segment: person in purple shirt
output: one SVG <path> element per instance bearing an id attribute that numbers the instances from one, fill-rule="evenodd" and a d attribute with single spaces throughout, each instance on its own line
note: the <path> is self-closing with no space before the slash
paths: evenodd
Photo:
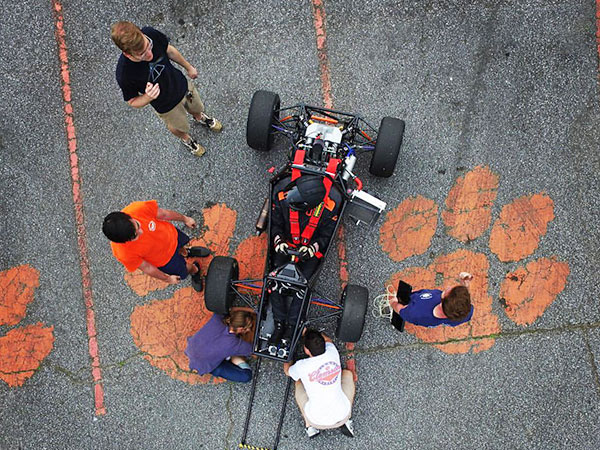
<path id="1" fill-rule="evenodd" d="M 243 339 L 243 335 L 253 335 L 252 330 L 255 324 L 255 314 L 251 308 L 233 307 L 228 315 L 224 316 L 216 314 L 197 332 L 189 338 L 185 353 L 189 357 L 189 369 L 201 375 L 208 373 L 235 382 L 249 382 L 252 378 L 252 371 L 244 358 L 251 355 L 253 351 L 252 344 Z"/>
<path id="2" fill-rule="evenodd" d="M 473 278 L 471 274 L 464 272 L 459 273 L 460 285 L 448 288 L 443 291 L 436 289 L 424 289 L 412 292 L 412 287 L 403 281 L 399 282 L 396 297 L 390 300 L 390 306 L 393 311 L 391 321 L 393 326 L 402 332 L 404 328 L 404 321 L 420 326 L 431 327 L 442 325 L 457 326 L 470 320 L 473 314 L 473 308 L 468 287 Z"/>

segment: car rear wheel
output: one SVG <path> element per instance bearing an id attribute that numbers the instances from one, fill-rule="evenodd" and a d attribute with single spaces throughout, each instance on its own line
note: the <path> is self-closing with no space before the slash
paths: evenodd
<path id="1" fill-rule="evenodd" d="M 237 261 L 234 258 L 221 256 L 216 256 L 212 261 L 208 270 L 205 283 L 205 292 L 204 296 L 207 309 L 212 312 L 223 315 L 228 314 L 233 302 L 235 295 L 231 284 L 232 280 L 237 280 L 239 275 L 239 269 Z"/>
<path id="2" fill-rule="evenodd" d="M 405 122 L 399 119 L 390 117 L 384 117 L 381 122 L 375 147 L 371 162 L 370 169 L 371 174 L 380 177 L 390 177 L 394 170 L 398 158 L 400 147 L 402 143 L 405 126 Z"/>
<path id="3" fill-rule="evenodd" d="M 343 306 L 342 314 L 338 320 L 336 335 L 340 340 L 347 342 L 356 342 L 360 339 L 363 330 L 368 303 L 368 290 L 364 287 L 350 284 L 343 290 L 341 302 Z"/>
<path id="4" fill-rule="evenodd" d="M 272 148 L 274 132 L 272 125 L 279 119 L 280 97 L 271 91 L 260 90 L 255 92 L 252 98 L 248 115 L 246 132 L 247 144 L 255 150 L 268 151 Z"/>

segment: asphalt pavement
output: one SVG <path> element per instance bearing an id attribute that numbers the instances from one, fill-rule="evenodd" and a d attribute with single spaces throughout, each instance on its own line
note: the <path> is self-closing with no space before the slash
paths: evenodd
<path id="1" fill-rule="evenodd" d="M 333 429 L 309 441 L 292 396 L 288 402 L 279 449 L 409 448 L 414 449 L 600 449 L 600 402 L 599 211 L 600 137 L 598 3 L 591 0 L 382 1 L 348 0 L 158 2 L 62 2 L 83 209 L 101 377 L 99 384 L 92 373 L 76 219 L 53 6 L 61 3 L 25 1 L 7 6 L 0 20 L 0 77 L 3 106 L 0 116 L 0 277 L 0 320 L 7 303 L 15 303 L 5 273 L 28 264 L 40 275 L 32 300 L 19 323 L 0 323 L 0 449 L 182 448 L 234 449 L 240 441 L 250 386 L 212 381 L 198 383 L 158 366 L 171 357 L 143 351 L 134 339 L 133 308 L 153 313 L 189 284 L 139 292 L 133 290 L 101 231 L 103 216 L 136 200 L 157 199 L 160 206 L 191 215 L 200 222 L 197 239 L 214 226 L 207 215 L 212 206 L 223 204 L 236 213 L 230 233 L 219 223 L 224 252 L 231 255 L 253 235 L 255 219 L 268 192 L 269 168 L 284 164 L 288 153 L 284 145 L 269 153 L 254 152 L 245 143 L 245 127 L 250 98 L 257 88 L 278 92 L 283 104 L 323 104 L 323 75 L 316 38 L 324 38 L 333 107 L 360 114 L 377 127 L 385 115 L 406 120 L 405 138 L 394 176 L 380 180 L 368 174 L 369 156 L 359 159 L 356 170 L 368 191 L 388 203 L 387 211 L 373 229 L 344 222 L 349 281 L 368 287 L 371 300 L 364 333 L 354 352 L 358 377 L 353 415 L 357 437 L 350 439 Z M 124 103 L 113 73 L 120 53 L 110 40 L 110 24 L 123 19 L 162 30 L 200 73 L 196 83 L 208 111 L 225 124 L 219 135 L 194 125 L 192 133 L 209 150 L 201 159 L 190 155 L 148 107 L 137 112 Z M 370 314 L 373 301 L 393 275 L 416 267 L 439 267 L 438 258 L 463 250 L 485 256 L 485 320 L 494 326 L 446 340 L 395 331 L 386 320 Z M 552 199 L 553 215 L 533 252 L 506 263 L 490 248 L 491 228 L 508 204 L 538 192 Z M 442 217 L 450 190 L 478 167 L 488 167 L 498 179 L 496 197 L 489 207 L 491 222 L 477 238 L 459 241 Z M 435 233 L 424 251 L 401 260 L 385 252 L 381 227 L 399 205 L 418 194 L 437 204 Z M 520 299 L 512 311 L 501 291 L 508 273 L 552 257 L 569 268 L 566 280 L 542 307 L 537 299 Z M 247 442 L 258 447 L 271 447 L 286 381 L 279 365 L 264 362 Z M 52 347 L 19 387 L 7 382 L 12 356 L 32 354 L 27 342 L 9 339 L 17 330 L 40 323 L 53 329 Z M 338 296 L 340 286 L 337 256 L 333 251 L 319 280 L 318 289 Z M 550 292 L 549 273 L 539 270 L 540 290 Z M 315 23 L 313 8 L 324 5 L 324 28 Z M 539 220 L 538 210 L 521 212 L 526 224 Z M 104 414 L 97 415 L 98 386 L 102 386 Z M 524 312 L 536 307 L 535 319 L 524 324 Z M 470 342 L 486 342 L 486 349 L 469 350 Z M 467 349 L 450 346 L 467 342 Z"/>

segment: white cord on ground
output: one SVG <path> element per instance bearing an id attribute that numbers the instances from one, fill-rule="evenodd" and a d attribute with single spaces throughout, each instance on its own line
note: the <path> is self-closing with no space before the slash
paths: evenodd
<path id="1" fill-rule="evenodd" d="M 379 318 L 381 317 L 390 320 L 393 312 L 389 304 L 390 300 L 396 297 L 396 293 L 391 285 L 387 285 L 385 293 L 379 295 L 374 299 L 372 313 L 374 317 Z"/>

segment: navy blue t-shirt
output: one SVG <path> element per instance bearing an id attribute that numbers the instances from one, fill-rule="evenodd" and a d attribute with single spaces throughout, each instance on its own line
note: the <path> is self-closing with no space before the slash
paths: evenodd
<path id="1" fill-rule="evenodd" d="M 150 27 L 145 27 L 140 30 L 153 41 L 153 61 L 134 62 L 121 53 L 116 70 L 116 79 L 122 91 L 124 100 L 128 101 L 144 93 L 148 82 L 153 83 L 159 83 L 160 93 L 158 97 L 150 103 L 158 113 L 165 113 L 173 109 L 183 98 L 187 91 L 187 80 L 183 73 L 172 65 L 166 53 L 169 41 L 166 35 Z"/>
<path id="2" fill-rule="evenodd" d="M 441 325 L 457 326 L 470 320 L 473 314 L 473 305 L 467 318 L 461 321 L 454 321 L 447 318 L 438 318 L 433 315 L 433 310 L 442 300 L 441 296 L 442 290 L 431 290 L 425 289 L 410 293 L 410 304 L 399 312 L 400 317 L 407 322 L 420 326 L 433 327 Z"/>

